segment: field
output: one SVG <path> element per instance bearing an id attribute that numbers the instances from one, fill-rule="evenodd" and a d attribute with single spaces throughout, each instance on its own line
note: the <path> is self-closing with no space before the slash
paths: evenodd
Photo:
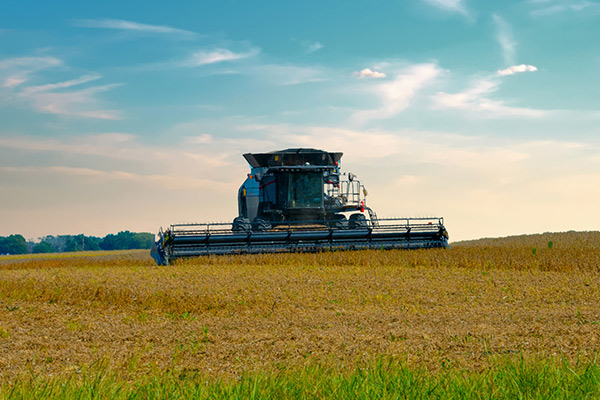
<path id="1" fill-rule="evenodd" d="M 511 396 L 510 388 L 540 396 L 557 384 L 571 399 L 574 393 L 600 397 L 600 373 L 595 361 L 600 348 L 600 232 L 569 232 L 454 243 L 451 250 L 333 252 L 314 254 L 226 256 L 186 260 L 169 267 L 157 267 L 146 251 L 94 252 L 39 256 L 0 256 L 0 397 L 92 397 L 96 392 L 126 397 L 137 392 L 143 398 L 184 390 L 179 395 L 213 396 L 268 397 L 283 393 L 287 396 L 343 398 L 344 387 L 354 394 L 399 382 L 432 391 L 416 393 L 423 398 L 432 397 L 440 390 L 474 390 L 475 398 Z M 529 376 L 524 388 L 519 386 L 519 379 Z M 538 390 L 534 382 L 549 378 Z"/>

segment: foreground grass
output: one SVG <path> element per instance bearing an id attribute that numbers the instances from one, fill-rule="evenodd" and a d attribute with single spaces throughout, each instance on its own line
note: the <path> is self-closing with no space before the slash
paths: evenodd
<path id="1" fill-rule="evenodd" d="M 555 361 L 548 359 L 527 362 L 521 357 L 499 361 L 486 371 L 480 372 L 466 371 L 452 368 L 434 373 L 422 368 L 411 368 L 398 361 L 380 359 L 364 368 L 356 367 L 350 373 L 318 365 L 309 366 L 299 370 L 274 373 L 255 373 L 243 375 L 238 380 L 206 380 L 196 374 L 185 371 L 177 373 L 160 373 L 129 381 L 103 367 L 83 371 L 81 375 L 40 379 L 33 376 L 20 377 L 14 382 L 0 386 L 0 399 L 76 398 L 81 399 L 109 398 L 116 399 L 189 398 L 210 399 L 278 399 L 282 398 L 389 399 L 407 398 L 416 399 L 563 399 L 598 398 L 600 394 L 600 367 L 594 362 L 572 365 L 567 360 Z"/>

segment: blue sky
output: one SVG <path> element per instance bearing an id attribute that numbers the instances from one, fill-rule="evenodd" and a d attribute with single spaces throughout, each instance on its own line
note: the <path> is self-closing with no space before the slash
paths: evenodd
<path id="1" fill-rule="evenodd" d="M 0 236 L 19 232 L 30 239 L 49 234 L 105 234 L 121 230 L 152 231 L 175 222 L 229 221 L 236 215 L 236 191 L 248 170 L 241 154 L 301 146 L 344 152 L 343 169 L 356 173 L 370 190 L 368 204 L 382 216 L 445 216 L 452 240 L 548 231 L 597 230 L 600 222 L 597 204 L 600 197 L 600 1 L 583 0 L 535 0 L 492 2 L 460 0 L 418 0 L 358 2 L 264 1 L 180 2 L 172 6 L 157 2 L 5 1 L 0 13 Z"/>

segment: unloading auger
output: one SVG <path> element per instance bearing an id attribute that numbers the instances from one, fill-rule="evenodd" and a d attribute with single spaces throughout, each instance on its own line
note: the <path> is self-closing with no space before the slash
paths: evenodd
<path id="1" fill-rule="evenodd" d="M 448 248 L 448 234 L 442 217 L 424 218 L 399 218 L 379 219 L 376 213 L 366 205 L 367 190 L 353 173 L 341 173 L 340 162 L 343 153 L 304 148 L 299 148 L 263 153 L 248 153 L 243 155 L 252 168 L 238 192 L 238 216 L 230 223 L 176 224 L 164 230 L 160 229 L 151 253 L 158 265 L 168 265 L 173 259 L 207 255 L 291 252 L 310 252 L 331 250 Z"/>

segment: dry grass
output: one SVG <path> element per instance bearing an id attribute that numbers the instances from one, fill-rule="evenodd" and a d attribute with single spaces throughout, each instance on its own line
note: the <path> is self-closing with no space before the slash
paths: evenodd
<path id="1" fill-rule="evenodd" d="M 571 359 L 595 357 L 600 347 L 600 232 L 539 235 L 458 243 L 451 250 L 403 251 L 366 251 L 333 253 L 197 258 L 166 267 L 156 267 L 147 252 L 93 253 L 81 256 L 7 259 L 0 257 L 0 376 L 4 381 L 26 371 L 49 376 L 78 370 L 99 360 L 134 376 L 151 371 L 170 369 L 220 376 L 235 376 L 243 371 L 282 369 L 316 362 L 345 366 L 387 355 L 435 370 L 448 364 L 482 371 L 496 358 L 517 354 L 534 357 L 562 356 Z"/>

